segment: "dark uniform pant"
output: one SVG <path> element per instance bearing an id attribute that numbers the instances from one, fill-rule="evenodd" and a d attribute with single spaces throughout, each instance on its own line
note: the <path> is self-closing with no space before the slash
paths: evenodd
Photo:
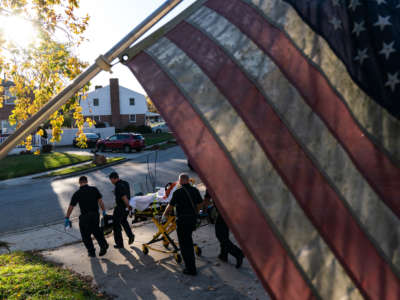
<path id="1" fill-rule="evenodd" d="M 121 226 L 124 228 L 126 235 L 130 238 L 134 236 L 127 220 L 127 219 L 129 212 L 123 207 L 116 206 L 114 210 L 113 215 L 113 227 L 115 244 L 120 247 L 124 246 L 123 245 L 122 230 Z"/>
<path id="2" fill-rule="evenodd" d="M 108 245 L 104 237 L 104 233 L 102 231 L 99 226 L 99 212 L 92 212 L 79 216 L 79 226 L 83 242 L 89 253 L 91 254 L 95 253 L 95 250 L 91 236 L 93 234 L 98 243 L 101 248 L 106 248 Z"/>
<path id="3" fill-rule="evenodd" d="M 186 269 L 190 272 L 196 272 L 195 260 L 194 249 L 193 243 L 192 234 L 195 228 L 195 221 L 189 220 L 191 221 L 185 220 L 183 221 L 178 219 L 177 224 L 177 233 L 180 250 L 185 264 Z"/>
<path id="4" fill-rule="evenodd" d="M 218 240 L 220 244 L 220 257 L 223 259 L 227 259 L 229 253 L 230 254 L 237 258 L 244 255 L 243 254 L 241 250 L 241 249 L 234 244 L 233 244 L 229 238 L 229 229 L 222 217 L 221 215 L 218 215 L 215 225 L 215 233 Z"/>

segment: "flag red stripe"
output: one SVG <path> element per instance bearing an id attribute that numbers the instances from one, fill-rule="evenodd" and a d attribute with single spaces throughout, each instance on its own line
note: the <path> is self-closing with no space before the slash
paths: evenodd
<path id="1" fill-rule="evenodd" d="M 237 66 L 212 40 L 189 24 L 183 22 L 166 36 L 185 52 L 207 75 L 230 102 L 254 134 L 275 168 L 281 176 L 309 217 L 336 254 L 337 257 L 347 269 L 363 293 L 371 298 L 387 294 L 400 295 L 400 288 L 398 280 L 355 221 L 338 196 L 304 152 L 279 117 L 267 103 L 263 96 Z M 386 278 L 387 284 L 380 285 L 380 278 Z"/>
<path id="2" fill-rule="evenodd" d="M 142 83 L 150 97 L 172 129 L 184 150 L 194 164 L 202 179 L 217 196 L 217 200 L 223 214 L 233 231 L 243 249 L 264 285 L 269 291 L 271 296 L 280 299 L 314 299 L 311 290 L 279 241 L 273 233 L 262 213 L 232 166 L 227 156 L 216 141 L 211 133 L 171 80 L 167 76 L 147 54 L 141 53 L 129 62 L 129 66 L 138 79 Z"/>
<path id="3" fill-rule="evenodd" d="M 308 63 L 307 59 L 295 48 L 284 34 L 270 24 L 252 7 L 240 0 L 220 0 L 206 2 L 207 6 L 225 17 L 255 42 L 280 68 L 285 75 L 299 91 L 310 106 L 321 118 L 347 151 L 356 166 L 377 193 L 394 212 L 400 218 L 400 191 L 398 187 L 400 180 L 400 169 L 393 164 L 388 157 L 373 144 L 363 132 L 353 118 L 347 108 L 317 68 Z"/>

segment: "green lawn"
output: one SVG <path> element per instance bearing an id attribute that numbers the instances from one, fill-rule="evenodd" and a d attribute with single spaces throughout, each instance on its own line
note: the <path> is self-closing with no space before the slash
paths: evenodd
<path id="1" fill-rule="evenodd" d="M 35 155 L 12 155 L 5 158 L 0 161 L 0 180 L 8 179 L 32 174 L 43 172 L 57 168 L 91 160 L 94 157 L 90 155 L 79 155 L 55 152 L 54 153 Z"/>
<path id="2" fill-rule="evenodd" d="M 169 148 L 177 146 L 177 143 L 168 143 L 164 144 L 160 145 L 159 151 L 160 150 L 165 150 Z"/>
<path id="3" fill-rule="evenodd" d="M 52 172 L 48 175 L 50 176 L 53 176 L 64 175 L 80 171 L 87 170 L 92 168 L 97 167 L 94 163 L 89 163 L 91 164 L 88 164 L 72 167 L 57 171 Z M 116 157 L 112 158 L 107 158 L 107 164 L 111 163 L 124 159 L 123 157 Z"/>
<path id="4" fill-rule="evenodd" d="M 91 287 L 91 284 L 70 271 L 63 269 L 53 264 L 46 262 L 39 256 L 31 253 L 19 252 L 14 252 L 10 254 L 0 255 L 0 299 L 30 299 L 34 300 L 49 299 L 78 299 L 107 299 L 104 295 L 96 293 Z"/>
<path id="5" fill-rule="evenodd" d="M 149 146 L 162 142 L 167 141 L 173 139 L 175 139 L 172 134 L 168 133 L 157 133 L 159 134 L 154 133 L 150 133 L 148 134 L 143 134 L 144 138 L 145 136 L 146 145 Z"/>

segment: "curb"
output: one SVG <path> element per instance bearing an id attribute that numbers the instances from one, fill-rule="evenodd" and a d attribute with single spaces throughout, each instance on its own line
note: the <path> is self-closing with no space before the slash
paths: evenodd
<path id="1" fill-rule="evenodd" d="M 116 165 L 127 162 L 133 160 L 129 158 L 124 158 L 124 159 L 114 162 L 107 164 L 101 165 L 90 169 L 86 169 L 81 171 L 74 172 L 69 174 L 56 176 L 52 179 L 51 180 L 53 181 L 60 180 L 68 178 L 77 176 L 78 175 L 90 173 L 95 171 L 99 170 Z"/>

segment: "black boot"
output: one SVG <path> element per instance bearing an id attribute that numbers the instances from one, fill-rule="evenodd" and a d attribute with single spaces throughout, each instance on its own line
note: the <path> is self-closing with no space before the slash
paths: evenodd
<path id="1" fill-rule="evenodd" d="M 244 255 L 240 255 L 236 257 L 236 268 L 240 268 L 243 262 Z"/>
<path id="2" fill-rule="evenodd" d="M 107 250 L 109 247 L 109 246 L 107 243 L 106 247 L 100 249 L 99 256 L 104 256 L 106 254 Z"/>

